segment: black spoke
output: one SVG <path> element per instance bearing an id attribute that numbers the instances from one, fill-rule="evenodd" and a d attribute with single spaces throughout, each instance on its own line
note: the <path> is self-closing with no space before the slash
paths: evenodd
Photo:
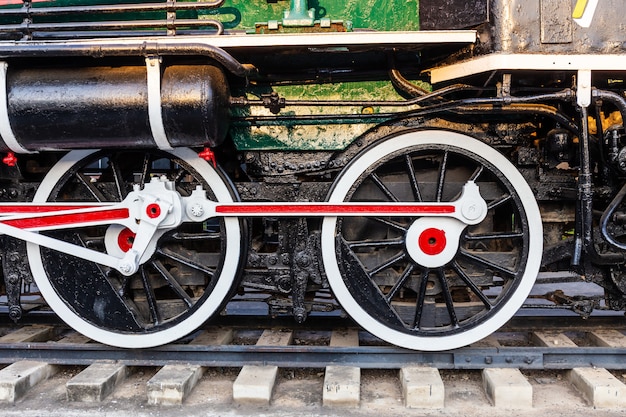
<path id="1" fill-rule="evenodd" d="M 93 267 L 94 266 L 103 278 L 120 297 L 124 297 L 127 286 L 130 281 L 131 277 L 127 276 L 123 277 L 118 289 L 116 285 L 109 279 L 109 273 L 108 275 L 101 264 L 94 263 Z M 76 241 L 78 241 L 84 248 L 88 248 L 87 241 L 77 232 L 73 234 Z M 102 243 L 105 239 L 101 239 Z"/>
<path id="2" fill-rule="evenodd" d="M 212 277 L 213 277 L 215 271 L 195 261 L 184 256 L 166 249 L 158 249 L 159 254 L 166 257 L 170 259 L 181 263 L 192 268 L 202 272 Z"/>
<path id="3" fill-rule="evenodd" d="M 416 306 L 416 310 L 413 321 L 412 326 L 415 329 L 420 329 L 420 325 L 425 302 L 429 274 L 429 270 L 424 270 L 421 277 L 419 290 L 417 295 Z"/>
<path id="4" fill-rule="evenodd" d="M 142 282 L 151 318 L 154 324 L 157 325 L 161 323 L 161 319 L 156 298 L 153 287 L 150 282 L 150 278 L 147 273 L 145 266 L 140 266 L 140 275 Z"/>
<path id="5" fill-rule="evenodd" d="M 376 221 L 402 232 L 406 232 L 408 228 L 407 227 L 403 225 L 393 221 L 387 218 L 375 217 L 368 217 L 368 219 Z"/>
<path id="6" fill-rule="evenodd" d="M 448 313 L 453 327 L 459 327 L 459 324 L 454 305 L 452 297 L 443 268 L 437 268 L 437 275 L 440 282 L 441 287 L 445 302 Z"/>
<path id="7" fill-rule="evenodd" d="M 130 288 L 130 284 L 132 279 L 132 276 L 123 276 L 121 279 L 119 288 L 118 293 L 121 297 L 126 298 L 128 294 L 127 292 Z"/>
<path id="8" fill-rule="evenodd" d="M 175 183 L 179 183 L 183 178 L 184 176 L 188 174 L 188 173 L 185 169 L 181 168 L 180 167 L 174 176 L 173 180 Z"/>
<path id="9" fill-rule="evenodd" d="M 151 154 L 149 153 L 145 153 L 143 159 L 141 168 L 141 172 L 139 180 L 139 184 L 141 188 L 143 188 L 148 180 L 150 168 L 151 160 Z"/>
<path id="10" fill-rule="evenodd" d="M 406 257 L 406 254 L 403 252 L 384 262 L 371 270 L 368 274 L 371 277 L 380 272 L 391 267 L 393 265 Z"/>
<path id="11" fill-rule="evenodd" d="M 180 194 L 184 196 L 188 196 L 191 190 L 189 189 L 184 188 L 182 181 L 187 174 L 188 176 L 188 171 L 182 168 L 182 167 L 178 167 L 180 168 L 174 173 L 173 180 L 176 185 L 176 189 Z"/>
<path id="12" fill-rule="evenodd" d="M 211 241 L 214 240 L 221 240 L 223 236 L 220 232 L 191 233 L 176 232 L 162 239 L 172 241 L 187 241 L 198 240 L 196 241 L 207 240 Z"/>
<path id="13" fill-rule="evenodd" d="M 368 248 L 396 246 L 400 246 L 405 244 L 404 239 L 384 239 L 380 240 L 368 240 L 356 241 L 348 242 L 348 246 L 352 249 L 357 248 Z"/>
<path id="14" fill-rule="evenodd" d="M 173 291 L 184 301 L 188 308 L 191 308 L 193 305 L 193 299 L 186 292 L 178 282 L 165 267 L 160 261 L 157 260 L 150 263 L 154 266 L 154 267 L 167 282 Z"/>
<path id="15" fill-rule="evenodd" d="M 490 233 L 470 234 L 466 234 L 464 238 L 468 241 L 493 240 L 496 239 L 510 239 L 523 238 L 525 233 L 519 232 L 497 232 L 495 233 Z"/>
<path id="16" fill-rule="evenodd" d="M 484 171 L 484 166 L 481 165 L 477 167 L 472 174 L 469 179 L 469 181 L 473 181 L 476 182 L 480 176 Z"/>
<path id="17" fill-rule="evenodd" d="M 436 196 L 435 202 L 441 202 L 442 198 L 447 168 L 448 156 L 448 151 L 445 151 L 443 155 L 441 163 L 439 169 L 437 185 Z"/>
<path id="18" fill-rule="evenodd" d="M 94 198 L 99 202 L 103 202 L 107 200 L 106 198 L 97 188 L 85 174 L 81 173 L 76 173 L 75 177 L 79 180 Z"/>
<path id="19" fill-rule="evenodd" d="M 399 200 L 398 199 L 389 189 L 382 181 L 379 176 L 375 173 L 370 174 L 370 178 L 385 195 L 387 198 L 393 202 L 398 202 Z"/>
<path id="20" fill-rule="evenodd" d="M 477 297 L 481 300 L 487 309 L 490 310 L 493 306 L 490 300 L 462 269 L 455 260 L 452 264 L 453 269 L 457 274 Z"/>
<path id="21" fill-rule="evenodd" d="M 487 205 L 488 210 L 494 209 L 495 208 L 511 200 L 512 196 L 508 194 L 506 194 L 501 197 L 500 198 L 489 203 Z"/>
<path id="22" fill-rule="evenodd" d="M 415 266 L 413 263 L 409 263 L 409 264 L 399 279 L 396 283 L 387 294 L 386 298 L 389 303 L 391 303 L 392 299 L 396 296 L 397 292 L 403 287 L 415 268 Z"/>
<path id="23" fill-rule="evenodd" d="M 470 253 L 462 249 L 459 251 L 459 255 L 468 260 L 483 267 L 486 267 L 492 269 L 505 275 L 509 278 L 514 278 L 517 276 L 517 272 L 508 269 L 494 263 L 476 255 Z"/>
<path id="24" fill-rule="evenodd" d="M 126 191 L 123 186 L 124 182 L 122 174 L 120 169 L 116 161 L 112 157 L 109 161 L 115 183 L 115 185 L 119 200 L 117 201 L 122 201 L 126 196 Z"/>
<path id="25" fill-rule="evenodd" d="M 407 171 L 409 176 L 410 183 L 413 193 L 416 202 L 421 202 L 422 198 L 418 182 L 416 176 L 412 158 L 408 154 L 404 156 L 407 167 Z"/>

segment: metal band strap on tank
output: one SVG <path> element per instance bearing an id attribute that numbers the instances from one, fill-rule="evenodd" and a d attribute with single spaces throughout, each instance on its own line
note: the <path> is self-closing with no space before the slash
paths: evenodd
<path id="1" fill-rule="evenodd" d="M 10 123 L 8 109 L 7 71 L 8 66 L 8 62 L 0 62 L 0 135 L 8 148 L 15 153 L 33 153 L 20 145 L 12 130 Z"/>
<path id="2" fill-rule="evenodd" d="M 173 149 L 167 137 L 164 126 L 162 114 L 161 89 L 161 80 L 160 57 L 156 56 L 149 56 L 145 58 L 147 71 L 148 114 L 150 126 L 153 138 L 158 148 L 162 150 L 169 150 Z"/>

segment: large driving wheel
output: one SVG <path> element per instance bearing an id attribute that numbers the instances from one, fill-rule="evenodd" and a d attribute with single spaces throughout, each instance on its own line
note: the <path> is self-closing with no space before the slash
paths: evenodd
<path id="1" fill-rule="evenodd" d="M 173 341 L 195 330 L 222 307 L 236 284 L 242 252 L 242 242 L 246 242 L 238 219 L 221 219 L 185 224 L 161 235 L 134 276 L 125 276 L 111 268 L 34 244 L 28 243 L 28 258 L 37 285 L 48 304 L 65 322 L 79 332 L 97 341 L 115 346 L 136 348 L 160 345 Z M 121 202 L 137 183 L 142 187 L 154 177 L 167 177 L 182 196 L 188 196 L 199 184 L 206 190 L 208 199 L 221 202 L 233 202 L 235 193 L 232 186 L 223 174 L 187 148 L 170 151 L 73 151 L 60 160 L 44 178 L 34 198 L 34 202 Z M 78 245 L 120 257 L 132 246 L 134 234 L 118 224 L 41 233 Z"/>
<path id="2" fill-rule="evenodd" d="M 541 217 L 533 193 L 517 169 L 495 149 L 471 137 L 443 130 L 408 132 L 377 142 L 359 154 L 337 178 L 327 200 L 333 202 L 449 202 L 459 198 L 464 185 L 474 180 L 487 204 L 487 216 L 476 225 L 466 225 L 450 218 L 366 217 L 325 217 L 322 228 L 322 246 L 324 265 L 333 293 L 346 312 L 369 332 L 392 344 L 419 350 L 446 350 L 470 344 L 494 332 L 514 315 L 529 294 L 539 269 L 543 244 Z"/>

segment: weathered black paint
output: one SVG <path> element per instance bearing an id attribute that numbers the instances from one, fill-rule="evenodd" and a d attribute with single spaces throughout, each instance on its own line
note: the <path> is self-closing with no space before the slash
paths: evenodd
<path id="1" fill-rule="evenodd" d="M 468 1 L 460 0 L 421 0 L 419 4 L 420 8 L 420 29 L 427 30 L 460 29 L 473 27 L 488 21 L 488 13 L 489 5 L 488 0 L 472 0 Z"/>
<path id="2" fill-rule="evenodd" d="M 148 91 L 145 65 L 113 67 L 82 67 L 35 69 L 9 67 L 7 78 L 9 120 L 15 136 L 23 147 L 33 151 L 90 148 L 132 147 L 149 148 L 155 147 L 148 116 Z M 212 65 L 168 65 L 162 70 L 161 87 L 162 115 L 166 133 L 171 145 L 175 147 L 187 146 L 218 145 L 223 142 L 227 130 L 229 90 L 225 77 L 220 69 Z"/>

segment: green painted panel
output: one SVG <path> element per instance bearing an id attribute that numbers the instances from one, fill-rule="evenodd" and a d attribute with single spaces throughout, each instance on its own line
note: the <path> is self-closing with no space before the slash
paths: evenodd
<path id="1" fill-rule="evenodd" d="M 390 82 L 384 81 L 378 81 L 374 82 L 334 83 L 315 85 L 279 86 L 274 87 L 274 91 L 287 99 L 291 99 L 295 100 L 300 99 L 353 100 L 400 100 L 402 99 L 396 92 Z"/>
<path id="2" fill-rule="evenodd" d="M 325 122 L 311 125 L 285 124 L 281 126 L 232 126 L 230 132 L 236 147 L 241 150 L 342 150 L 374 125 L 370 120 L 359 120 L 355 117 L 353 123 L 337 124 Z M 272 89 L 287 100 L 336 100 L 340 101 L 351 100 L 402 101 L 403 97 L 399 96 L 389 81 L 332 83 L 316 85 L 276 86 Z M 320 107 L 312 106 L 310 107 L 289 107 L 281 111 L 280 115 L 298 114 L 303 115 L 345 114 L 358 115 L 365 113 L 374 115 L 388 111 L 407 110 L 403 108 L 380 108 L 376 106 L 352 106 Z M 256 106 L 248 109 L 232 109 L 235 116 L 267 116 L 272 114 L 267 110 Z M 421 83 L 423 89 L 431 86 Z M 248 97 L 255 100 L 254 94 Z"/>
<path id="3" fill-rule="evenodd" d="M 315 19 L 325 18 L 350 22 L 352 28 L 391 31 L 419 30 L 419 9 L 418 0 L 347 0 L 343 1 L 329 0 L 308 0 L 307 7 L 315 10 Z M 226 0 L 223 6 L 219 10 L 197 12 L 199 15 L 225 22 L 225 28 L 230 29 L 253 31 L 257 22 L 282 21 L 284 11 L 290 9 L 291 5 L 290 0 L 278 0 L 271 2 L 264 0 Z M 148 3 L 156 0 L 58 0 L 54 1 L 33 1 L 33 7 L 74 6 L 102 4 Z M 110 14 L 105 16 L 89 16 L 88 20 L 160 18 L 162 13 L 156 14 L 142 13 L 144 14 L 128 15 L 123 17 Z M 0 7 L 18 8 L 23 5 L 22 0 L 5 0 Z M 178 12 L 178 18 L 196 18 L 195 12 Z M 66 17 L 60 20 L 85 20 L 84 18 Z M 6 22 L 13 19 L 1 19 Z M 194 0 L 177 0 L 181 1 L 196 1 Z M 47 19 L 39 18 L 42 22 Z"/>
<path id="4" fill-rule="evenodd" d="M 308 0 L 308 7 L 315 9 L 315 19 L 328 18 L 335 20 L 351 21 L 354 28 L 401 31 L 419 29 L 419 13 L 418 0 L 348 0 L 344 1 L 330 0 Z M 227 0 L 222 8 L 223 12 L 232 13 L 236 11 L 240 16 L 240 21 L 236 29 L 250 30 L 255 28 L 255 23 L 271 20 L 282 20 L 284 11 L 290 8 L 290 0 L 280 0 L 274 3 L 269 3 L 265 0 Z"/>

